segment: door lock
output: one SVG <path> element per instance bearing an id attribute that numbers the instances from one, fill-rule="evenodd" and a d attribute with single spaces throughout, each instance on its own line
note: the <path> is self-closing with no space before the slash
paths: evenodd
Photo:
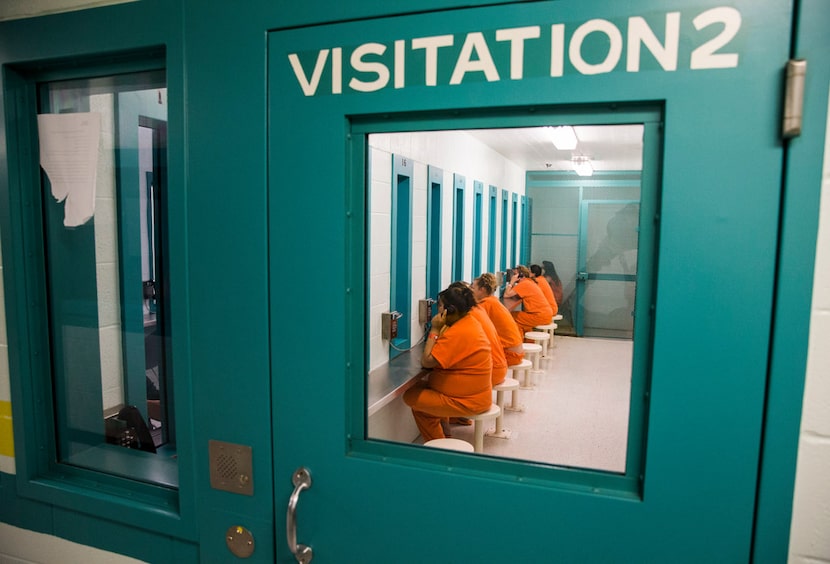
<path id="1" fill-rule="evenodd" d="M 240 558 L 248 558 L 254 552 L 254 541 L 253 536 L 250 531 L 241 526 L 236 525 L 229 528 L 226 533 L 226 543 L 230 551 L 236 556 Z"/>

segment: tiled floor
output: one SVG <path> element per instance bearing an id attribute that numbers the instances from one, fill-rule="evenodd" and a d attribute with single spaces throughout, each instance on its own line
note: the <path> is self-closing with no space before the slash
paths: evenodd
<path id="1" fill-rule="evenodd" d="M 525 412 L 506 411 L 504 425 L 512 432 L 509 439 L 485 437 L 484 453 L 490 455 L 617 472 L 624 472 L 628 423 L 632 345 L 631 340 L 567 337 L 555 336 L 556 345 L 542 363 L 543 372 L 535 375 L 536 385 L 534 390 L 519 390 L 519 402 L 525 406 Z M 473 427 L 451 426 L 452 437 L 473 442 Z"/>

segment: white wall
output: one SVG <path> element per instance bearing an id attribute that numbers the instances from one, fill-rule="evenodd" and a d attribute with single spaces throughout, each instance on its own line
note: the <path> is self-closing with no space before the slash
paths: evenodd
<path id="1" fill-rule="evenodd" d="M 472 273 L 472 252 L 468 243 L 473 240 L 474 181 L 482 181 L 485 193 L 482 210 L 482 233 L 489 233 L 489 199 L 486 195 L 490 185 L 521 195 L 525 194 L 525 171 L 466 133 L 448 131 L 381 134 L 370 135 L 371 196 L 370 241 L 370 371 L 389 360 L 389 343 L 381 338 L 381 314 L 390 310 L 391 248 L 391 217 L 392 163 L 393 155 L 405 156 L 413 162 L 413 198 L 412 307 L 405 317 L 410 326 L 411 343 L 416 343 L 423 335 L 423 329 L 418 322 L 417 301 L 426 297 L 426 209 L 429 165 L 443 169 L 442 200 L 442 289 L 453 282 L 452 263 L 452 246 L 454 174 L 466 176 L 464 235 L 466 244 L 463 271 L 465 280 L 470 281 L 481 273 Z M 508 216 L 509 236 L 507 245 L 512 245 L 515 228 Z M 496 223 L 501 226 L 500 194 L 496 204 Z M 486 265 L 487 250 L 486 237 L 482 252 L 482 264 Z M 503 251 L 497 236 L 496 264 Z M 516 219 L 521 224 L 521 208 Z"/>
<path id="2" fill-rule="evenodd" d="M 819 228 L 817 243 L 807 368 L 798 456 L 790 545 L 790 564 L 816 564 L 830 561 L 830 461 L 830 346 L 830 247 L 830 112 L 828 112 L 828 122 L 826 131 Z"/>

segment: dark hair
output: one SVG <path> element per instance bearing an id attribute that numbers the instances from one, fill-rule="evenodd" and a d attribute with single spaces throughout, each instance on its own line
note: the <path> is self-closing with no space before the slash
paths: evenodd
<path id="1" fill-rule="evenodd" d="M 453 283 L 445 290 L 438 294 L 438 299 L 449 313 L 460 313 L 462 316 L 468 313 L 471 308 L 476 305 L 475 297 L 468 283 L 460 281 Z"/>
<path id="2" fill-rule="evenodd" d="M 542 275 L 542 268 L 537 264 L 531 264 L 529 268 L 533 275 L 537 277 Z"/>

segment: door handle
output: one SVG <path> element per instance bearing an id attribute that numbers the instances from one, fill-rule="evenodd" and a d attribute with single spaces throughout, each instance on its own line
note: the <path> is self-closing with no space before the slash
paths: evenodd
<path id="1" fill-rule="evenodd" d="M 307 564 L 311 562 L 313 554 L 312 548 L 301 544 L 297 544 L 296 524 L 295 515 L 300 493 L 305 489 L 310 488 L 312 483 L 310 472 L 305 467 L 300 467 L 293 473 L 292 482 L 295 487 L 289 499 L 286 517 L 286 526 L 287 542 L 290 550 L 294 555 L 298 563 L 303 564 Z"/>

